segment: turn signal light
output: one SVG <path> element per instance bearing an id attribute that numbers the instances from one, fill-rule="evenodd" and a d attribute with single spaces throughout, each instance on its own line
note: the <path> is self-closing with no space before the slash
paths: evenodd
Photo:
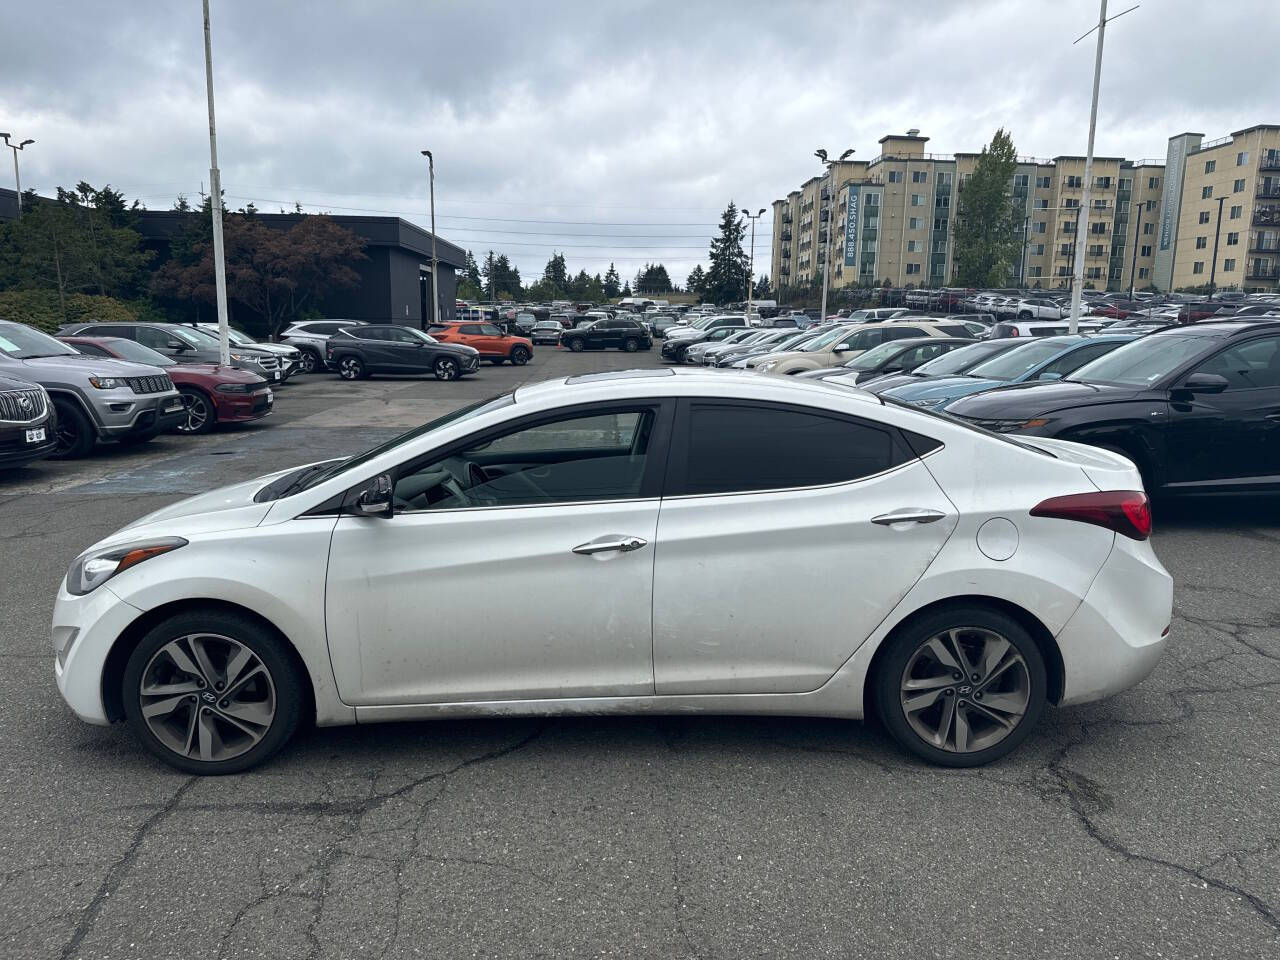
<path id="1" fill-rule="evenodd" d="M 1045 500 L 1030 511 L 1032 516 L 1070 520 L 1094 524 L 1139 541 L 1148 539 L 1151 531 L 1151 511 L 1147 495 L 1139 491 L 1110 491 L 1062 496 Z"/>

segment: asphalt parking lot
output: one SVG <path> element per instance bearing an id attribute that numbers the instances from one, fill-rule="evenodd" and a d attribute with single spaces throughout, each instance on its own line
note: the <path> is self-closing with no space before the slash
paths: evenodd
<path id="1" fill-rule="evenodd" d="M 0 956 L 7 958 L 256 957 L 1058 957 L 1273 958 L 1280 955 L 1280 598 L 1276 583 L 1280 512 L 1276 504 L 1226 503 L 1159 509 L 1154 547 L 1177 581 L 1172 648 L 1151 679 L 1103 704 L 1050 711 L 1040 729 L 1010 759 L 978 771 L 942 771 L 906 759 L 879 730 L 858 723 L 788 718 L 640 718 L 456 721 L 312 731 L 258 772 L 203 780 L 179 775 L 138 749 L 124 730 L 82 726 L 64 707 L 54 686 L 47 628 L 57 582 L 82 548 L 133 518 L 186 495 L 295 463 L 356 451 L 458 405 L 552 375 L 658 363 L 657 353 L 572 355 L 542 348 L 528 368 L 488 367 L 464 382 L 380 379 L 351 384 L 323 375 L 282 387 L 275 414 L 256 425 L 199 438 L 161 438 L 145 449 L 103 449 L 88 461 L 38 464 L 0 478 L 4 572 L 0 586 Z M 808 583 L 766 585 L 801 603 Z"/>

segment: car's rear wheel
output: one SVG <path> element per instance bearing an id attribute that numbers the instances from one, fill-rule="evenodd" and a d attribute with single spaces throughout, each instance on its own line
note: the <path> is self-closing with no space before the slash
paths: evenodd
<path id="1" fill-rule="evenodd" d="M 522 346 L 517 346 L 512 349 L 510 355 L 510 360 L 513 365 L 520 366 L 527 364 L 531 357 L 530 351 L 526 348 Z"/>
<path id="2" fill-rule="evenodd" d="M 181 388 L 180 393 L 185 407 L 184 418 L 177 426 L 177 431 L 184 434 L 194 435 L 206 433 L 211 430 L 216 421 L 216 410 L 210 398 L 200 390 L 193 388 Z"/>
<path id="3" fill-rule="evenodd" d="M 92 451 L 97 436 L 92 424 L 82 411 L 73 402 L 55 398 L 53 402 L 57 416 L 56 437 L 57 443 L 55 452 L 51 455 L 53 459 L 74 459 L 84 457 Z"/>
<path id="4" fill-rule="evenodd" d="M 360 379 L 364 377 L 366 373 L 365 366 L 360 358 L 350 355 L 343 357 L 338 364 L 338 370 L 341 378 L 347 380 L 352 381 Z"/>
<path id="5" fill-rule="evenodd" d="M 926 614 L 889 638 L 873 679 L 875 700 L 882 723 L 903 747 L 933 764 L 956 767 L 975 767 L 1007 755 L 1028 736 L 1043 711 L 1047 698 L 1047 680 L 1042 656 L 1033 638 L 1016 620 L 996 610 L 978 606 L 954 606 Z"/>
<path id="6" fill-rule="evenodd" d="M 639 340 L 635 338 L 629 337 L 624 340 L 623 349 L 626 352 L 636 352 L 639 348 Z"/>
<path id="7" fill-rule="evenodd" d="M 1029 311 L 1024 311 L 1018 312 L 1018 317 L 1023 320 L 1028 320 L 1033 319 L 1033 314 Z"/>
<path id="8" fill-rule="evenodd" d="M 307 374 L 315 373 L 321 366 L 319 357 L 314 353 L 309 350 L 302 350 L 299 365 L 300 372 Z"/>
<path id="9" fill-rule="evenodd" d="M 581 338 L 571 338 L 567 344 L 571 352 L 582 352 L 585 348 L 585 341 Z"/>
<path id="10" fill-rule="evenodd" d="M 460 369 L 457 361 L 451 358 L 443 357 L 436 360 L 433 366 L 433 373 L 436 379 L 444 381 L 457 380 L 460 374 Z"/>
<path id="11" fill-rule="evenodd" d="M 208 608 L 179 614 L 162 622 L 147 633 L 129 657 L 122 679 L 122 699 L 128 724 L 144 746 L 169 765 L 189 773 L 207 775 L 237 773 L 258 764 L 278 750 L 297 730 L 307 698 L 298 666 L 282 641 L 269 630 L 239 613 Z"/>

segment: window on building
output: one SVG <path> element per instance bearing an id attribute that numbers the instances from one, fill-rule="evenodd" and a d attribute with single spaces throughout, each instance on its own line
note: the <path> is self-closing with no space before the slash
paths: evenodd
<path id="1" fill-rule="evenodd" d="M 1139 279 L 1147 279 L 1150 272 L 1149 268 L 1141 267 L 1138 272 Z"/>
<path id="2" fill-rule="evenodd" d="M 1031 246 L 1031 254 L 1037 256 L 1042 256 L 1045 251 L 1045 246 L 1043 243 L 1037 244 Z"/>
<path id="3" fill-rule="evenodd" d="M 1130 201 L 1119 201 L 1117 205 L 1117 212 L 1120 214 L 1128 214 L 1130 206 Z"/>
<path id="4" fill-rule="evenodd" d="M 1131 190 L 1133 183 L 1131 178 L 1121 178 L 1118 183 L 1118 188 L 1121 190 Z"/>
<path id="5" fill-rule="evenodd" d="M 1207 246 L 1207 237 L 1203 236 L 1200 236 L 1195 238 L 1195 249 L 1205 249 Z"/>
<path id="6" fill-rule="evenodd" d="M 1213 189 L 1212 185 L 1207 185 L 1202 188 L 1202 199 L 1207 199 L 1212 198 L 1213 194 Z"/>
<path id="7" fill-rule="evenodd" d="M 1034 203 L 1033 205 L 1035 209 L 1048 209 L 1048 198 L 1034 198 Z"/>
<path id="8" fill-rule="evenodd" d="M 1051 183 L 1051 177 L 1046 175 L 1047 176 L 1036 176 L 1036 189 L 1046 189 L 1050 187 Z"/>
<path id="9" fill-rule="evenodd" d="M 1204 173 L 1209 174 L 1214 172 L 1216 168 L 1216 160 L 1207 160 L 1204 165 Z"/>
<path id="10" fill-rule="evenodd" d="M 1108 224 L 1105 222 L 1095 222 L 1090 224 L 1090 232 L 1093 234 L 1106 234 L 1108 231 Z"/>
<path id="11" fill-rule="evenodd" d="M 1209 211 L 1200 211 L 1198 223 L 1202 224 L 1206 224 L 1210 222 L 1210 215 Z"/>
<path id="12" fill-rule="evenodd" d="M 1043 234 L 1047 232 L 1047 221 L 1038 221 L 1033 224 L 1033 233 Z"/>
<path id="13" fill-rule="evenodd" d="M 1095 198 L 1092 203 L 1093 208 L 1098 209 L 1105 209 L 1108 205 L 1109 201 L 1105 198 Z"/>
<path id="14" fill-rule="evenodd" d="M 1238 245 L 1240 236 L 1239 232 L 1230 232 L 1227 234 L 1226 243 L 1227 246 Z"/>
<path id="15" fill-rule="evenodd" d="M 1016 174 L 1014 177 L 1014 186 L 1026 188 L 1029 184 L 1029 176 L 1026 174 Z"/>
<path id="16" fill-rule="evenodd" d="M 1237 154 L 1236 161 L 1236 166 L 1243 166 L 1248 164 L 1249 156 L 1248 151 L 1242 151 Z"/>
<path id="17" fill-rule="evenodd" d="M 1246 180 L 1242 178 L 1240 179 L 1236 179 L 1233 184 L 1233 193 L 1239 193 L 1244 191 L 1246 187 Z"/>
<path id="18" fill-rule="evenodd" d="M 1102 267 L 1088 267 L 1086 270 L 1086 277 L 1089 279 L 1100 279 L 1102 274 Z"/>
<path id="19" fill-rule="evenodd" d="M 1064 198 L 1062 205 L 1065 208 L 1069 208 L 1071 209 L 1078 208 L 1080 204 L 1079 198 Z"/>
<path id="20" fill-rule="evenodd" d="M 953 174 L 949 172 L 937 172 L 935 178 L 935 183 L 940 187 L 947 187 L 951 186 L 953 179 Z"/>
<path id="21" fill-rule="evenodd" d="M 1094 184 L 1095 188 L 1104 189 L 1110 189 L 1112 182 L 1112 178 L 1108 176 L 1096 177 Z"/>
<path id="22" fill-rule="evenodd" d="M 945 232 L 948 228 L 948 220 L 945 218 L 935 218 L 933 228 L 935 232 Z"/>
<path id="23" fill-rule="evenodd" d="M 1153 176 L 1154 177 L 1149 177 L 1148 184 L 1148 189 L 1152 190 L 1159 189 L 1161 182 L 1161 178 Z"/>
<path id="24" fill-rule="evenodd" d="M 1143 235 L 1150 235 L 1154 234 L 1154 223 L 1149 221 L 1143 224 Z"/>
<path id="25" fill-rule="evenodd" d="M 864 206 L 869 207 L 878 207 L 880 202 L 880 194 L 872 192 L 864 195 Z"/>
<path id="26" fill-rule="evenodd" d="M 921 246 L 921 242 L 917 240 L 907 240 L 907 252 L 911 253 L 920 252 Z"/>
<path id="27" fill-rule="evenodd" d="M 1197 261 L 1193 263 L 1193 274 L 1203 274 L 1205 265 L 1203 261 Z"/>
<path id="28" fill-rule="evenodd" d="M 903 172 L 892 170 L 888 172 L 888 183 L 900 183 L 903 179 Z"/>
<path id="29" fill-rule="evenodd" d="M 1145 204 L 1145 209 L 1148 211 L 1153 211 L 1156 207 L 1156 200 L 1147 200 Z"/>
<path id="30" fill-rule="evenodd" d="M 906 263 L 906 274 L 911 275 L 921 273 L 921 263 Z"/>
<path id="31" fill-rule="evenodd" d="M 1153 245 L 1142 245 L 1140 248 L 1140 255 L 1144 257 L 1149 257 L 1153 255 Z"/>
<path id="32" fill-rule="evenodd" d="M 923 183 L 927 182 L 927 171 L 912 171 L 912 183 Z"/>
<path id="33" fill-rule="evenodd" d="M 1061 226 L 1061 231 L 1065 233 L 1075 233 L 1077 228 L 1077 223 L 1073 220 L 1063 220 Z"/>
<path id="34" fill-rule="evenodd" d="M 910 198 L 910 206 L 920 206 L 924 205 L 925 199 L 924 195 L 920 194 L 912 194 Z"/>
<path id="35" fill-rule="evenodd" d="M 909 219 L 909 229 L 914 230 L 921 228 L 921 218 L 913 217 Z"/>
<path id="36" fill-rule="evenodd" d="M 1226 272 L 1233 272 L 1236 268 L 1236 258 L 1228 258 L 1223 260 L 1223 270 Z"/>
<path id="37" fill-rule="evenodd" d="M 1093 244 L 1088 246 L 1088 256 L 1101 256 L 1106 254 L 1106 246 L 1099 244 Z"/>
<path id="38" fill-rule="evenodd" d="M 1043 268 L 1037 265 L 1028 267 L 1028 275 L 1031 277 L 1039 277 L 1043 276 Z"/>
<path id="39" fill-rule="evenodd" d="M 1078 176 L 1069 176 L 1065 178 L 1066 181 L 1065 186 L 1068 188 L 1080 188 L 1082 185 L 1082 177 Z"/>
<path id="40" fill-rule="evenodd" d="M 1229 219 L 1239 219 L 1242 215 L 1242 205 L 1234 205 L 1230 208 L 1229 215 Z"/>
<path id="41" fill-rule="evenodd" d="M 1112 267 L 1109 272 L 1109 279 L 1114 280 L 1121 280 L 1123 269 L 1122 267 Z"/>

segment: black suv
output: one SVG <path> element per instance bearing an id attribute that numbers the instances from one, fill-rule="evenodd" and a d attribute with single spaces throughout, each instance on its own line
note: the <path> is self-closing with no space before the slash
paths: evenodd
<path id="1" fill-rule="evenodd" d="M 52 454 L 57 446 L 56 420 L 53 411 L 53 407 L 45 390 L 37 384 L 0 375 L 0 468 L 12 468 Z"/>
<path id="2" fill-rule="evenodd" d="M 369 324 L 343 330 L 331 335 L 326 342 L 326 363 L 344 379 L 355 380 L 375 374 L 419 374 L 431 372 L 438 380 L 454 380 L 466 374 L 475 372 L 479 365 L 479 352 L 471 346 L 440 343 L 421 330 L 406 326 L 383 324 Z"/>
<path id="3" fill-rule="evenodd" d="M 613 347 L 628 352 L 652 349 L 652 339 L 647 327 L 638 320 L 618 317 L 611 319 L 600 319 L 580 327 L 565 331 L 560 338 L 559 344 L 574 352 L 592 349 L 601 350 Z"/>
<path id="4" fill-rule="evenodd" d="M 158 322 L 150 323 L 90 323 L 69 324 L 59 329 L 58 336 L 118 337 L 138 342 L 180 363 L 204 363 L 218 364 L 220 360 L 220 346 L 218 337 L 196 327 L 179 324 Z M 279 382 L 281 378 L 281 362 L 274 352 L 231 342 L 230 347 L 231 366 L 252 372 L 271 382 Z"/>
<path id="5" fill-rule="evenodd" d="M 945 412 L 999 433 L 1079 441 L 1123 454 L 1138 466 L 1149 494 L 1274 493 L 1280 484 L 1280 322 L 1252 322 L 1204 322 L 1164 329 L 1123 345 L 1070 374 L 1070 379 L 1054 382 L 1034 382 L 989 391 L 954 401 Z"/>

